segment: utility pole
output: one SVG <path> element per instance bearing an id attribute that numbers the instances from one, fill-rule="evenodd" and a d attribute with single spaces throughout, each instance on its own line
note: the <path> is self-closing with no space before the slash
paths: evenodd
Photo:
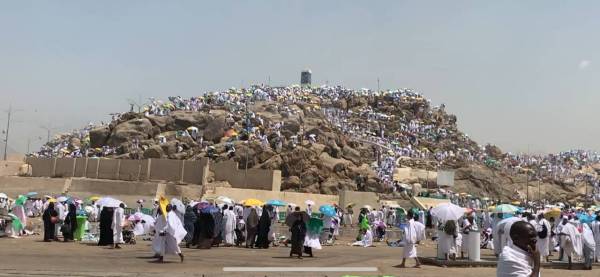
<path id="1" fill-rule="evenodd" d="M 9 103 L 9 109 L 6 111 L 8 116 L 7 117 L 7 126 L 5 132 L 4 146 L 4 150 L 3 159 L 6 160 L 7 160 L 7 150 L 9 135 L 10 128 L 11 118 L 13 112 L 21 111 L 20 109 L 14 110 L 13 110 L 11 105 Z"/>
<path id="2" fill-rule="evenodd" d="M 245 115 L 247 139 L 246 142 L 245 162 L 244 175 L 244 180 L 245 188 L 248 188 L 247 180 L 248 164 L 249 147 L 250 147 L 249 143 L 250 139 L 249 125 L 250 123 L 248 113 L 248 98 L 249 97 L 245 96 Z"/>
<path id="3" fill-rule="evenodd" d="M 380 80 L 381 79 L 377 78 L 377 89 L 379 93 L 380 91 Z"/>
<path id="4" fill-rule="evenodd" d="M 529 204 L 529 184 L 528 186 L 529 182 L 529 171 L 530 170 L 526 169 L 526 202 L 528 206 Z"/>
<path id="5" fill-rule="evenodd" d="M 7 127 L 5 133 L 5 137 L 4 144 L 5 142 L 4 149 L 4 154 L 3 159 L 6 160 L 7 160 L 7 148 L 9 135 L 11 116 L 12 112 L 12 108 L 10 104 L 9 105 L 9 109 L 7 113 L 8 113 L 7 122 Z"/>

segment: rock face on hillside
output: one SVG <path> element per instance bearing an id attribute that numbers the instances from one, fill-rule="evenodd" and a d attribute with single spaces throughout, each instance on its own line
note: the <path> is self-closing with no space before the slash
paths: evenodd
<path id="1" fill-rule="evenodd" d="M 510 175 L 501 170 L 497 163 L 507 155 L 494 145 L 480 146 L 457 128 L 456 116 L 446 113 L 443 106 L 432 107 L 429 101 L 417 93 L 407 90 L 378 94 L 347 90 L 339 87 L 324 89 L 312 89 L 253 87 L 252 90 L 232 90 L 184 101 L 179 98 L 171 98 L 169 103 L 153 103 L 146 113 L 123 113 L 108 125 L 86 128 L 84 132 L 62 135 L 45 146 L 39 153 L 52 156 L 77 155 L 139 159 L 144 158 L 197 159 L 208 157 L 214 162 L 230 160 L 236 161 L 240 168 L 249 168 L 282 170 L 282 190 L 335 194 L 344 189 L 378 192 L 391 195 L 393 167 L 405 167 L 435 171 L 440 168 L 455 170 L 455 190 L 492 198 L 517 199 L 525 193 L 525 178 L 523 174 Z M 552 199 L 581 197 L 581 188 L 563 183 L 547 183 L 541 182 L 542 196 Z M 530 200 L 534 195 L 536 185 L 532 180 L 530 184 Z M 417 178 L 410 181 L 427 184 L 427 180 Z M 474 158 L 486 157 L 485 165 Z"/>

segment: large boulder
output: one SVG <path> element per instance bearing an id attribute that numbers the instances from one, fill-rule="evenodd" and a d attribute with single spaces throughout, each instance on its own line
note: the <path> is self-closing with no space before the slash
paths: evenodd
<path id="1" fill-rule="evenodd" d="M 284 122 L 282 129 L 288 131 L 293 134 L 295 134 L 299 132 L 301 128 L 301 125 L 297 121 L 292 120 Z"/>
<path id="2" fill-rule="evenodd" d="M 100 148 L 105 145 L 110 135 L 110 130 L 108 126 L 102 126 L 91 130 L 89 134 L 90 136 L 90 147 L 95 148 Z"/>
<path id="3" fill-rule="evenodd" d="M 297 190 L 301 188 L 301 183 L 302 185 L 300 178 L 297 176 L 291 176 L 289 177 L 284 179 L 282 183 L 281 188 L 283 190 Z"/>
<path id="4" fill-rule="evenodd" d="M 362 164 L 361 157 L 361 153 L 358 151 L 348 146 L 347 146 L 342 149 L 342 157 L 353 162 L 356 165 L 360 165 Z"/>
<path id="5" fill-rule="evenodd" d="M 143 157 L 146 159 L 154 158 L 158 159 L 163 157 L 164 153 L 162 148 L 158 145 L 153 145 L 149 147 L 144 151 Z"/>
<path id="6" fill-rule="evenodd" d="M 336 142 L 332 140 L 329 140 L 326 145 L 325 149 L 323 150 L 326 152 L 332 157 L 338 159 L 342 157 L 342 149 L 339 147 L 338 146 Z"/>
<path id="7" fill-rule="evenodd" d="M 212 141 L 216 143 L 220 142 L 219 141 L 223 136 L 227 126 L 226 124 L 225 117 L 216 117 L 214 118 L 208 122 L 204 128 L 202 128 L 200 132 L 203 136 L 205 140 Z"/>
<path id="8" fill-rule="evenodd" d="M 110 136 L 108 140 L 108 144 L 112 146 L 118 146 L 122 144 L 130 141 L 135 138 L 142 140 L 149 139 L 152 135 L 152 130 L 153 126 L 149 119 L 144 118 L 142 119 L 133 119 L 122 123 L 117 125 Z"/>
<path id="9" fill-rule="evenodd" d="M 167 131 L 168 127 L 168 126 L 172 126 L 174 124 L 174 120 L 173 117 L 169 116 L 147 116 L 146 118 L 151 121 L 151 123 L 159 128 L 161 132 Z"/>

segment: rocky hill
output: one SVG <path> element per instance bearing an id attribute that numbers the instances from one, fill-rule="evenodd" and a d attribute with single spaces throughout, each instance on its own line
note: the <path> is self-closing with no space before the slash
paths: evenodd
<path id="1" fill-rule="evenodd" d="M 130 159 L 149 158 L 194 159 L 208 157 L 214 162 L 233 160 L 242 168 L 278 169 L 282 171 L 282 190 L 335 194 L 342 189 L 373 191 L 391 195 L 394 186 L 404 180 L 391 180 L 397 167 L 407 167 L 434 170 L 442 168 L 456 170 L 456 191 L 465 191 L 474 195 L 505 199 L 517 199 L 524 194 L 525 175 L 519 172 L 510 175 L 497 164 L 507 155 L 492 145 L 481 146 L 457 129 L 456 116 L 445 113 L 444 106 L 433 107 L 425 97 L 408 89 L 381 92 L 351 90 L 338 87 L 305 88 L 293 87 L 276 88 L 263 86 L 255 86 L 249 89 L 207 93 L 202 96 L 188 99 L 173 96 L 167 103 L 152 99 L 142 113 L 128 112 L 115 117 L 109 125 L 93 126 L 60 136 L 42 148 L 38 155 L 47 156 L 105 156 Z M 553 181 L 543 184 L 542 196 L 551 199 L 583 197 L 576 186 Z"/>

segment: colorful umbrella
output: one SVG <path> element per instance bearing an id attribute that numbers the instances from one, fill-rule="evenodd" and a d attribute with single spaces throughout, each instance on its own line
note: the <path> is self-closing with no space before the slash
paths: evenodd
<path id="1" fill-rule="evenodd" d="M 261 201 L 257 199 L 250 198 L 243 201 L 242 202 L 244 206 L 261 206 L 265 204 Z"/>
<path id="2" fill-rule="evenodd" d="M 159 207 L 161 211 L 163 216 L 166 218 L 167 216 L 166 206 L 169 204 L 168 198 L 167 200 L 164 196 L 161 196 L 159 200 Z"/>
<path id="3" fill-rule="evenodd" d="M 559 208 L 553 208 L 545 212 L 545 216 L 549 218 L 553 217 L 557 217 L 561 215 L 561 209 Z"/>
<path id="4" fill-rule="evenodd" d="M 29 192 L 25 195 L 28 197 L 33 197 L 38 195 L 38 193 L 36 192 Z"/>
<path id="5" fill-rule="evenodd" d="M 496 212 L 494 213 L 499 213 L 512 214 L 518 211 L 518 208 L 512 205 L 508 204 L 501 204 L 496 207 L 494 211 Z"/>
<path id="6" fill-rule="evenodd" d="M 285 206 L 289 205 L 285 202 L 280 200 L 270 200 L 265 203 L 273 206 Z"/>
<path id="7" fill-rule="evenodd" d="M 330 205 L 322 205 L 324 206 L 320 206 L 319 210 L 321 213 L 322 214 L 326 216 L 332 217 L 336 215 L 336 212 L 334 207 Z"/>
<path id="8" fill-rule="evenodd" d="M 98 196 L 93 196 L 88 198 L 90 201 L 96 201 L 102 198 Z"/>
<path id="9" fill-rule="evenodd" d="M 323 227 L 323 221 L 320 219 L 316 218 L 312 217 L 314 218 L 310 218 L 308 223 L 307 224 L 307 231 L 313 234 L 320 234 L 321 231 Z"/>
<path id="10" fill-rule="evenodd" d="M 15 205 L 19 206 L 23 206 L 25 203 L 27 199 L 27 197 L 23 195 L 21 195 L 16 199 L 15 204 Z"/>
<path id="11" fill-rule="evenodd" d="M 18 217 L 12 213 L 7 214 L 12 218 L 12 225 L 15 230 L 19 231 L 23 229 L 23 227 L 22 223 Z"/>

